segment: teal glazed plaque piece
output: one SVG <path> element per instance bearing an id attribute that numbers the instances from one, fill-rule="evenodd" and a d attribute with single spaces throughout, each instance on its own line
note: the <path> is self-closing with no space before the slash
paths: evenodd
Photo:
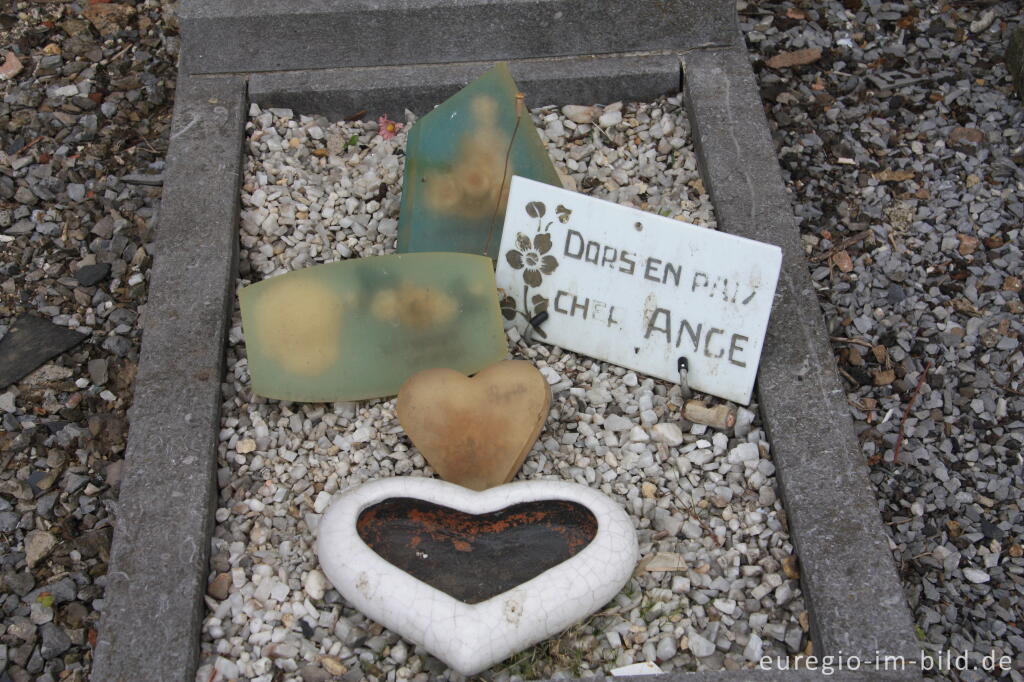
<path id="1" fill-rule="evenodd" d="M 471 253 L 496 258 L 501 240 L 505 209 L 512 176 L 517 175 L 555 186 L 561 186 L 560 180 L 506 64 L 499 64 L 415 123 L 409 132 L 397 248 L 400 253 L 439 251 Z"/>
<path id="2" fill-rule="evenodd" d="M 427 368 L 448 367 L 470 375 L 506 357 L 507 347 L 498 306 L 492 261 L 481 256 L 453 253 L 423 253 L 364 258 L 306 268 L 244 287 L 239 294 L 253 392 L 265 397 L 290 401 L 323 402 L 357 400 L 393 395 L 410 376 Z"/>

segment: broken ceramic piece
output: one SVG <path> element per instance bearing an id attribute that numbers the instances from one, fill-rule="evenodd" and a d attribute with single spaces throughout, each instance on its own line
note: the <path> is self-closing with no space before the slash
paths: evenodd
<path id="1" fill-rule="evenodd" d="M 426 370 L 411 377 L 399 390 L 396 408 L 398 419 L 412 441 L 442 479 L 476 490 L 481 490 L 508 482 L 515 476 L 543 427 L 550 404 L 550 389 L 544 376 L 528 361 L 510 360 L 487 367 L 471 379 L 454 370 L 439 368 Z"/>
<path id="2" fill-rule="evenodd" d="M 589 487 L 562 481 L 521 481 L 478 492 L 435 479 L 399 477 L 374 481 L 346 491 L 332 503 L 320 523 L 317 551 L 323 572 L 345 599 L 367 616 L 430 652 L 463 675 L 474 675 L 513 654 L 555 634 L 599 609 L 616 595 L 632 574 L 639 553 L 632 521 L 614 501 Z M 546 545 L 558 561 L 533 546 L 538 534 L 547 536 Z M 491 572 L 497 563 L 520 563 L 504 575 Z M 428 581 L 448 571 L 439 588 Z M 553 527 L 527 532 L 528 526 L 547 523 Z M 494 580 L 501 580 L 500 593 L 486 587 Z"/>
<path id="3" fill-rule="evenodd" d="M 54 357 L 75 347 L 87 339 L 88 335 L 54 324 L 48 320 L 30 315 L 24 315 L 16 319 L 0 342 L 0 389 L 20 380 Z"/>
<path id="4" fill-rule="evenodd" d="M 406 379 L 423 369 L 445 365 L 470 374 L 502 358 L 508 352 L 497 303 L 492 263 L 484 257 L 451 253 L 433 253 L 380 256 L 314 266 L 246 286 L 239 293 L 253 391 L 262 396 L 291 401 L 318 401 L 358 400 L 395 394 Z"/>
<path id="5" fill-rule="evenodd" d="M 494 258 L 498 252 L 510 182 L 514 174 L 560 187 L 560 179 L 534 126 L 529 111 L 518 95 L 518 90 L 505 63 L 500 63 L 416 122 L 409 132 L 398 235 L 398 252 L 453 251 L 480 254 Z"/>

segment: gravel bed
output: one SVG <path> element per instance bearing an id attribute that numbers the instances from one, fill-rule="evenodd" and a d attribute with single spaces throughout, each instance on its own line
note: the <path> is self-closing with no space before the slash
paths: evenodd
<path id="1" fill-rule="evenodd" d="M 1011 657 L 1014 681 L 1024 679 L 1024 562 L 1022 558 L 1024 478 L 1021 455 L 1024 444 L 1022 256 L 1024 213 L 1024 114 L 1001 59 L 1009 36 L 1023 22 L 1019 2 L 891 3 L 850 0 L 790 6 L 780 3 L 739 3 L 748 41 L 760 55 L 754 62 L 802 230 L 864 452 L 924 648 L 969 653 L 973 664 L 989 653 Z M 763 62 L 781 52 L 820 47 L 822 57 L 808 66 L 772 69 Z M 958 679 L 990 679 L 990 672 L 966 671 Z"/>
<path id="2" fill-rule="evenodd" d="M 150 258 L 147 243 L 157 225 L 163 166 L 176 76 L 177 26 L 170 6 L 150 0 L 85 8 L 88 3 L 0 2 L 0 59 L 10 50 L 22 68 L 9 79 L 0 81 L 0 339 L 18 317 L 27 313 L 90 335 L 81 346 L 54 359 L 15 385 L 0 386 L 0 679 L 17 681 L 87 680 L 100 610 L 113 522 L 141 334 L 137 313 L 145 302 Z"/>
<path id="3" fill-rule="evenodd" d="M 684 561 L 686 566 L 674 571 L 642 570 L 603 611 L 555 638 L 504 662 L 483 677 L 501 679 L 593 674 L 637 661 L 657 661 L 664 670 L 735 669 L 752 666 L 763 655 L 787 655 L 807 648 L 807 619 L 781 504 L 776 498 L 773 466 L 754 406 L 741 412 L 735 432 L 725 433 L 679 421 L 680 388 L 549 346 L 525 343 L 511 327 L 512 356 L 531 360 L 552 384 L 553 402 L 548 422 L 518 478 L 570 480 L 599 489 L 624 506 L 636 523 L 644 556 L 655 561 Z M 231 329 L 220 451 L 220 505 L 217 514 L 200 680 L 218 671 L 223 678 L 317 680 L 340 674 L 345 680 L 459 678 L 436 659 L 361 616 L 325 583 L 312 547 L 318 520 L 335 493 L 368 480 L 397 475 L 433 475 L 396 421 L 393 399 L 357 403 L 297 404 L 263 400 L 251 394 L 238 310 Z M 242 195 L 240 273 L 243 284 L 313 264 L 393 252 L 400 199 L 405 132 L 385 141 L 374 123 L 331 124 L 284 110 L 261 111 L 253 106 L 249 124 L 249 153 Z M 535 110 L 534 117 L 559 168 L 584 192 L 714 227 L 712 210 L 698 178 L 685 115 L 677 98 L 646 104 L 569 109 L 576 124 L 555 108 Z"/>
<path id="4" fill-rule="evenodd" d="M 834 336 L 868 343 L 835 342 L 879 500 L 923 643 L 933 649 L 1005 652 L 1024 670 L 1022 571 L 1021 359 L 1020 334 L 1021 221 L 1021 101 L 1012 99 L 1002 57 L 1010 33 L 1021 28 L 1020 2 L 977 0 L 883 2 L 879 0 L 739 1 L 740 19 L 811 257 Z M 158 184 L 163 163 L 179 45 L 173 2 L 124 0 L 107 3 L 16 1 L 0 4 L 0 54 L 11 49 L 24 67 L 0 88 L 0 335 L 25 311 L 91 332 L 90 339 L 30 381 L 0 390 L 0 670 L 13 680 L 86 679 L 89 669 L 91 632 L 97 620 L 139 339 L 138 307 L 144 302 L 149 257 L 135 257 L 158 228 Z M 764 62 L 785 52 L 820 47 L 822 56 L 803 66 L 771 68 Z M 899 459 L 892 462 L 900 422 L 927 362 L 932 363 L 907 422 Z M 97 284 L 84 284 L 76 275 L 92 256 L 99 266 L 81 274 L 110 273 Z M 865 231 L 872 234 L 831 254 L 833 246 Z M 50 551 L 29 566 L 28 537 L 35 550 Z M 968 672 L 958 679 L 981 679 L 987 676 Z"/>

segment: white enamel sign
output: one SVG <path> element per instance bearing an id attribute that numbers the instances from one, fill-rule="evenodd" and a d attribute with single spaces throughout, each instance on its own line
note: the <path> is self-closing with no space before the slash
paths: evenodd
<path id="1" fill-rule="evenodd" d="M 546 310 L 550 316 L 533 336 L 564 348 L 678 383 L 679 358 L 687 358 L 690 387 L 743 404 L 749 404 L 783 255 L 778 247 L 704 228 L 622 206 L 519 177 L 512 179 L 497 270 L 497 285 L 504 290 L 503 312 L 519 311 L 519 325 Z"/>

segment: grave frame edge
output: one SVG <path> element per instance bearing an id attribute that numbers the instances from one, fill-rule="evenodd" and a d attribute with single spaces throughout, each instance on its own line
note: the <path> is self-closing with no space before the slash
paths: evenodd
<path id="1" fill-rule="evenodd" d="M 175 108 L 167 182 L 161 206 L 165 219 L 159 232 L 151 283 L 160 284 L 158 262 L 163 259 L 161 247 L 169 240 L 168 232 L 176 228 L 166 217 L 190 213 L 187 204 L 194 203 L 194 199 L 185 195 L 183 184 L 195 184 L 196 178 L 205 176 L 187 171 L 188 165 L 177 160 L 188 155 L 189 131 L 194 122 L 184 122 L 184 116 L 197 107 L 206 111 L 206 116 L 216 116 L 217 105 L 207 101 L 221 97 L 230 102 L 233 110 L 228 112 L 228 118 L 238 115 L 232 138 L 226 141 L 237 149 L 237 172 L 224 173 L 224 169 L 214 162 L 206 175 L 213 184 L 204 183 L 204 187 L 216 186 L 215 180 L 234 179 L 233 191 L 218 199 L 213 192 L 206 191 L 204 201 L 214 203 L 222 213 L 221 219 L 215 222 L 215 231 L 230 234 L 233 243 L 220 251 L 220 260 L 230 259 L 230 280 L 223 292 L 222 300 L 206 302 L 206 307 L 223 311 L 219 322 L 214 325 L 217 333 L 204 335 L 197 342 L 202 346 L 207 357 L 218 357 L 220 371 L 202 385 L 208 392 L 211 384 L 215 386 L 216 401 L 212 409 L 207 404 L 208 415 L 202 420 L 205 433 L 191 432 L 191 450 L 205 452 L 208 460 L 201 465 L 209 471 L 208 492 L 194 500 L 205 512 L 209 520 L 201 548 L 202 562 L 196 556 L 179 563 L 199 577 L 199 590 L 191 589 L 192 603 L 177 602 L 179 612 L 198 613 L 198 617 L 178 618 L 180 632 L 170 640 L 186 638 L 186 654 L 159 657 L 157 666 L 141 664 L 133 645 L 126 652 L 123 647 L 115 647 L 109 632 L 112 613 L 118 613 L 135 626 L 121 625 L 121 632 L 152 627 L 153 611 L 125 581 L 115 576 L 123 572 L 124 556 L 130 551 L 124 545 L 134 534 L 119 515 L 117 520 L 106 599 L 92 676 L 93 680 L 129 680 L 151 678 L 155 674 L 157 679 L 192 681 L 198 661 L 204 598 L 208 573 L 209 536 L 212 531 L 212 517 L 217 498 L 215 479 L 221 401 L 220 382 L 224 376 L 224 357 L 226 333 L 236 282 L 239 191 L 242 177 L 241 168 L 245 142 L 244 127 L 250 100 L 246 87 L 249 78 L 244 74 L 221 76 L 196 76 L 182 73 L 179 78 L 178 100 Z M 700 48 L 679 55 L 686 69 L 682 88 L 693 135 L 700 157 L 700 167 L 721 224 L 727 231 L 734 232 L 739 226 L 729 219 L 722 220 L 723 203 L 728 193 L 723 189 L 736 169 L 730 162 L 718 163 L 709 171 L 707 154 L 717 154 L 712 145 L 698 145 L 698 126 L 704 122 L 691 103 L 695 78 L 710 67 L 705 60 L 724 51 L 720 48 Z M 165 344 L 175 334 L 174 325 L 162 328 L 155 324 L 144 336 L 135 397 L 161 394 L 187 395 L 188 378 L 162 369 L 154 348 Z M 140 483 L 141 474 L 136 463 L 137 454 L 153 442 L 161 442 L 161 433 L 166 427 L 150 416 L 140 421 L 134 418 L 140 413 L 133 402 L 132 411 L 133 416 L 126 459 L 125 482 L 122 486 L 122 495 L 127 493 L 140 499 L 119 500 L 119 508 L 130 508 L 145 502 L 146 486 Z M 785 195 L 763 111 L 759 120 L 744 121 L 754 128 L 756 152 L 763 157 L 765 140 L 775 170 L 768 180 L 775 204 L 773 208 L 780 215 L 782 228 L 797 234 L 788 198 L 778 205 L 779 194 Z M 735 673 L 723 672 L 675 673 L 643 678 L 651 680 L 734 680 L 751 678 L 770 680 L 778 679 L 821 678 L 817 674 L 806 676 L 802 673 L 775 671 L 740 671 Z M 813 567 L 807 566 L 801 577 L 802 586 L 807 597 L 816 647 L 826 646 L 826 650 L 815 653 L 828 653 L 835 642 L 817 639 L 823 631 L 814 593 L 819 590 L 844 587 L 813 579 Z M 753 76 L 745 49 L 738 47 L 729 49 L 740 51 L 749 75 L 745 76 L 742 72 L 728 74 L 727 80 L 745 94 L 746 104 L 760 108 L 761 102 L 754 89 L 753 102 L 748 82 Z M 860 518 L 862 528 L 881 527 L 870 486 L 865 489 L 873 504 L 857 510 L 861 517 L 870 510 L 867 518 Z M 884 546 L 884 552 L 877 551 L 879 543 L 868 543 L 874 546 L 870 556 L 894 577 L 892 553 Z M 792 504 L 790 497 L 797 493 L 787 483 L 788 477 L 777 460 L 783 506 L 788 512 Z M 910 615 L 897 580 L 901 602 L 887 607 L 901 624 L 910 622 Z M 836 679 L 881 679 L 876 671 L 863 673 L 844 671 L 844 676 L 832 676 Z M 186 274 L 190 265 L 179 257 L 172 263 L 170 256 L 160 265 L 164 269 L 178 267 Z M 919 679 L 913 672 L 887 675 L 885 679 Z M 167 637 L 153 638 L 148 647 L 167 648 Z M 806 262 L 800 250 L 793 257 L 804 270 L 803 277 L 808 277 Z M 796 539 L 806 533 L 795 526 L 792 530 L 798 550 L 807 546 Z M 150 293 L 150 301 L 161 301 L 161 295 L 175 295 L 176 291 L 165 292 L 155 291 Z M 146 322 L 157 317 L 158 306 L 147 307 Z M 764 392 L 762 374 L 765 366 L 762 360 L 762 369 L 759 373 L 759 391 Z M 819 338 L 823 329 L 820 308 L 817 312 Z M 849 429 L 840 428 L 848 438 L 853 438 L 852 423 Z M 878 620 L 873 618 L 865 623 L 872 631 Z M 157 458 L 148 465 L 157 467 L 165 458 Z M 773 458 L 779 457 L 776 445 L 772 442 Z M 175 180 L 176 175 L 187 176 L 187 179 Z M 739 55 L 733 54 L 729 58 L 735 62 Z M 169 504 L 169 497 L 159 502 Z M 877 614 L 880 610 L 872 610 L 871 615 Z"/>

